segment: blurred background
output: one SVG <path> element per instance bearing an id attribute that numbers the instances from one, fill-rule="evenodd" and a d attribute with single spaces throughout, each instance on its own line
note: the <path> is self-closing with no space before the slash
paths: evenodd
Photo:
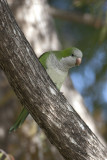
<path id="1" fill-rule="evenodd" d="M 81 65 L 69 71 L 69 76 L 61 90 L 74 108 L 101 141 L 104 145 L 107 140 L 107 0 L 47 0 L 8 0 L 9 6 L 18 24 L 21 28 L 25 35 L 27 39 L 35 51 L 38 57 L 44 52 L 51 50 L 60 50 L 58 49 L 74 46 L 80 49 L 83 53 L 84 57 Z M 4 73 L 0 69 L 0 148 L 4 150 L 8 153 L 14 156 L 14 159 L 19 160 L 61 160 L 63 159 L 59 153 L 54 146 L 52 146 L 42 131 L 29 115 L 27 119 L 21 128 L 16 131 L 16 132 L 9 134 L 9 129 L 15 121 L 17 116 L 20 112 L 22 107 L 10 86 L 6 78 Z"/>

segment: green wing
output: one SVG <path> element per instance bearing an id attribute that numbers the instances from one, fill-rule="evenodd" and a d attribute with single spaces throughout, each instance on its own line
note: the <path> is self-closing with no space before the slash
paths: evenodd
<path id="1" fill-rule="evenodd" d="M 21 126 L 27 117 L 29 113 L 26 108 L 23 107 L 23 108 L 19 116 L 18 115 L 18 120 L 17 118 L 16 122 L 9 130 L 10 134 L 13 130 L 14 131 Z"/>
<path id="2" fill-rule="evenodd" d="M 39 57 L 40 64 L 41 63 L 43 65 L 46 70 L 46 61 L 48 57 L 51 52 L 47 52 L 43 54 Z"/>

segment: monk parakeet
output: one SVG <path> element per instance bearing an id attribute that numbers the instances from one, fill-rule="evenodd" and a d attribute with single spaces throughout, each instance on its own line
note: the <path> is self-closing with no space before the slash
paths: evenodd
<path id="1" fill-rule="evenodd" d="M 40 56 L 39 60 L 43 66 L 46 70 L 48 74 L 59 90 L 60 90 L 61 87 L 64 81 L 67 76 L 69 69 L 76 66 L 80 65 L 82 60 L 82 52 L 78 49 L 74 47 L 59 51 L 52 51 L 44 53 L 42 56 Z M 20 125 L 21 126 L 28 115 L 29 113 L 26 108 L 23 108 L 15 124 L 10 128 L 10 132 L 17 129 Z"/>

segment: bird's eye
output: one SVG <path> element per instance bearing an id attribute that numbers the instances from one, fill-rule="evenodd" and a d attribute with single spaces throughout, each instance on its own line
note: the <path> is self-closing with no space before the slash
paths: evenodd
<path id="1" fill-rule="evenodd" d="M 74 57 L 74 54 L 71 54 L 72 57 Z"/>

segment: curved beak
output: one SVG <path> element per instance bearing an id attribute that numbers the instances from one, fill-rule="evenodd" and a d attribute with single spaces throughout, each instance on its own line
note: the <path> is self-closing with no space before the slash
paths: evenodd
<path id="1" fill-rule="evenodd" d="M 81 58 L 77 58 L 76 61 L 75 65 L 79 65 L 78 66 L 81 64 L 82 60 Z"/>

